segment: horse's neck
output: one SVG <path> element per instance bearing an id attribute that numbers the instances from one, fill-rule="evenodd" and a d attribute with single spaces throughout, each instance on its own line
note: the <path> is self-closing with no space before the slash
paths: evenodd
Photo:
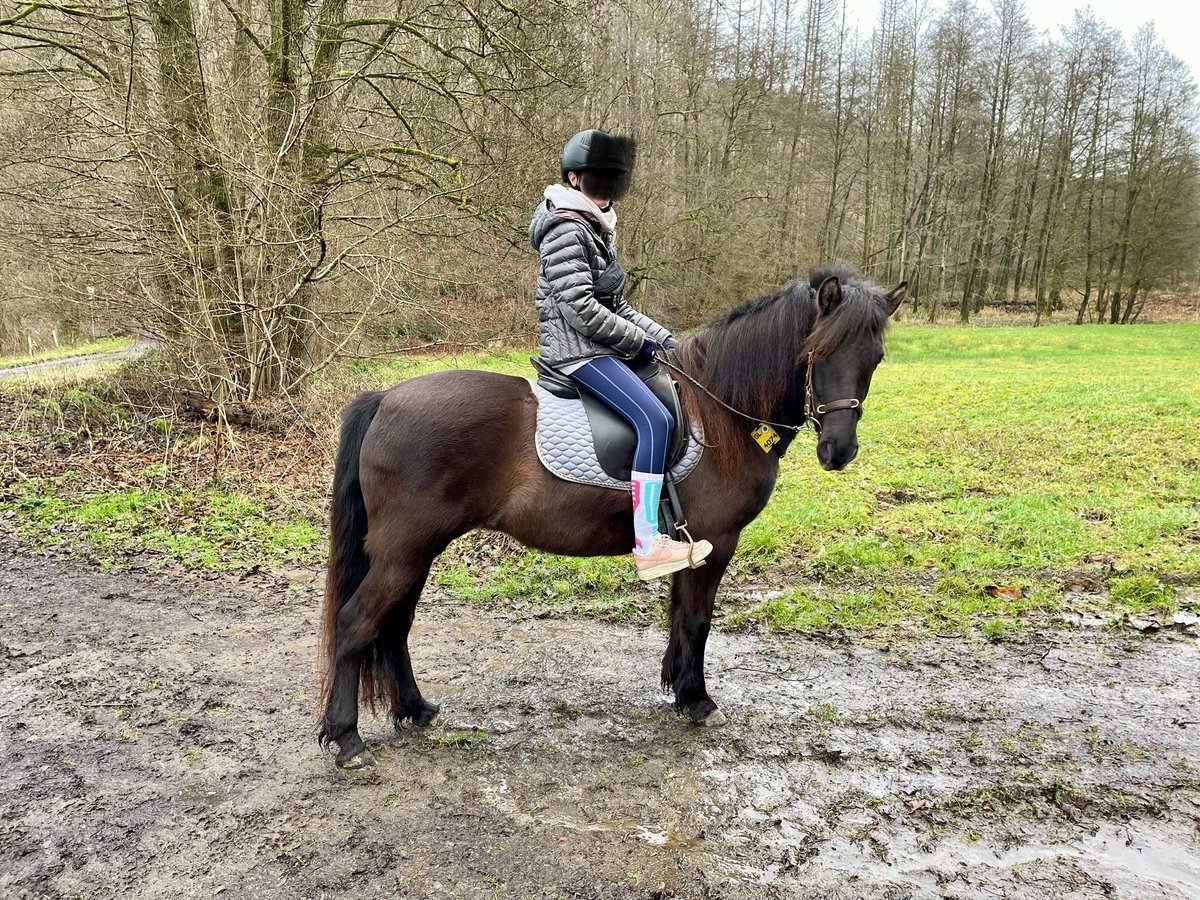
<path id="1" fill-rule="evenodd" d="M 779 389 L 763 399 L 758 408 L 752 408 L 743 404 L 739 407 L 738 398 L 722 397 L 718 399 L 733 407 L 736 412 L 728 408 L 706 411 L 705 419 L 710 415 L 721 415 L 725 420 L 725 429 L 750 432 L 757 422 L 773 423 L 790 427 L 776 430 L 780 438 L 776 448 L 780 456 L 795 438 L 796 432 L 792 429 L 802 427 L 804 420 L 804 395 L 806 364 L 800 357 L 799 350 L 807 336 L 803 334 L 790 358 L 799 360 L 783 378 L 780 373 L 771 373 L 771 380 L 779 382 Z M 751 341 L 737 347 L 738 355 L 751 360 L 762 359 L 764 355 L 763 349 Z M 709 359 L 703 364 L 704 368 L 714 364 L 715 360 Z"/>
<path id="2" fill-rule="evenodd" d="M 780 457 L 785 453 L 798 433 L 797 429 L 802 428 L 804 424 L 804 381 L 805 373 L 803 363 L 796 371 L 789 389 L 776 405 L 773 421 L 790 427 L 780 431 L 780 441 L 777 448 Z"/>
<path id="3" fill-rule="evenodd" d="M 785 454 L 805 423 L 805 392 L 807 369 L 807 363 L 799 354 L 799 346 L 803 346 L 802 342 L 798 346 L 796 355 L 797 363 L 792 372 L 786 389 L 775 402 L 772 412 L 772 421 L 789 427 L 785 429 L 778 429 L 780 440 L 775 449 L 780 458 Z"/>
<path id="4" fill-rule="evenodd" d="M 795 362 L 781 378 L 781 373 L 772 373 L 772 379 L 778 381 L 779 389 L 775 395 L 767 399 L 767 408 L 751 414 L 761 415 L 764 419 L 785 425 L 797 427 L 804 423 L 804 394 L 806 370 L 806 363 L 801 356 L 800 350 L 807 338 L 807 333 L 801 336 L 794 348 L 788 352 L 787 357 Z M 752 343 L 745 351 L 751 360 L 761 358 L 761 352 Z"/>

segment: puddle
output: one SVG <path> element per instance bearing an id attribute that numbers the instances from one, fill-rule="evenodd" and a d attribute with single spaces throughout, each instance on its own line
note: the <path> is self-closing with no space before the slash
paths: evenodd
<path id="1" fill-rule="evenodd" d="M 1162 840 L 1141 827 L 1132 830 L 1124 826 L 1103 825 L 1095 834 L 1053 845 L 1028 843 L 1000 852 L 984 842 L 973 842 L 956 839 L 947 840 L 931 853 L 904 854 L 905 858 L 894 871 L 916 879 L 931 872 L 963 869 L 992 869 L 995 876 L 1005 877 L 1035 863 L 1070 863 L 1117 889 L 1118 895 L 1138 899 L 1150 896 L 1193 899 L 1200 897 L 1200 842 L 1194 852 Z"/>
<path id="2" fill-rule="evenodd" d="M 531 813 L 521 809 L 509 793 L 506 778 L 494 784 L 480 778 L 480 786 L 484 796 L 494 808 L 519 823 L 540 828 L 559 828 L 575 832 L 631 834 L 651 846 L 672 850 L 698 850 L 703 848 L 704 840 L 697 835 L 680 834 L 668 828 L 660 828 L 645 824 L 631 818 L 602 821 L 590 821 L 558 812 L 542 811 Z"/>
<path id="3" fill-rule="evenodd" d="M 226 798 L 226 793 L 214 787 L 196 782 L 187 782 L 182 786 L 177 795 L 179 800 L 191 804 L 198 803 L 215 806 L 223 802 Z"/>
<path id="4" fill-rule="evenodd" d="M 1115 886 L 1129 890 L 1131 896 L 1144 895 L 1147 884 L 1153 884 L 1163 888 L 1175 888 L 1186 898 L 1200 898 L 1200 831 L 1196 832 L 1199 839 L 1191 850 L 1167 843 L 1141 829 L 1105 826 L 1094 835 L 1082 839 L 1077 843 L 1085 860 L 1100 867 Z"/>

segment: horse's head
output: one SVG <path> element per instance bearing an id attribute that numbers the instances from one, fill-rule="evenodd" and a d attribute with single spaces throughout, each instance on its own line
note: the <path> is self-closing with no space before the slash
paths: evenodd
<path id="1" fill-rule="evenodd" d="M 857 428 L 875 369 L 884 356 L 883 333 L 888 320 L 898 309 L 907 291 L 907 283 L 903 282 L 886 293 L 864 280 L 853 276 L 840 280 L 837 275 L 830 275 L 815 285 L 816 322 L 804 347 L 802 363 L 806 367 L 805 414 L 819 429 L 817 457 L 824 470 L 840 471 L 854 459 L 858 451 Z"/>

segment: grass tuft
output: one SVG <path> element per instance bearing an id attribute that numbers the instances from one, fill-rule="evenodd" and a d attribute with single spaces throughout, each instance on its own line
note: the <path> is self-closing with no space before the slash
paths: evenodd
<path id="1" fill-rule="evenodd" d="M 62 498 L 50 490 L 23 493 L 14 502 L 24 533 L 44 545 L 82 552 L 105 563 L 135 554 L 148 553 L 172 559 L 190 568 L 225 570 L 281 566 L 287 564 L 318 564 L 324 554 L 324 532 L 314 523 L 302 518 L 282 518 L 270 513 L 258 500 L 214 490 L 202 493 L 168 492 L 157 490 L 95 493 L 83 498 Z"/>
<path id="2" fill-rule="evenodd" d="M 1155 575 L 1143 574 L 1113 579 L 1110 583 L 1110 596 L 1113 603 L 1131 612 L 1157 612 L 1168 614 L 1176 612 L 1175 592 L 1170 586 L 1163 584 Z"/>

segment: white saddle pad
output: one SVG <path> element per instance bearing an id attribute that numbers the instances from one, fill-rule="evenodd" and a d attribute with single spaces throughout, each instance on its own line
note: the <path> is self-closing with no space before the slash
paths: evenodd
<path id="1" fill-rule="evenodd" d="M 536 436 L 537 453 L 544 466 L 554 475 L 568 481 L 617 489 L 630 489 L 630 482 L 616 479 L 603 470 L 595 454 L 590 425 L 583 403 L 579 399 L 559 397 L 547 391 L 531 379 L 530 385 L 538 405 Z M 677 484 L 687 477 L 700 461 L 703 451 L 703 433 L 699 423 L 692 421 L 687 448 L 680 462 L 670 471 Z"/>

